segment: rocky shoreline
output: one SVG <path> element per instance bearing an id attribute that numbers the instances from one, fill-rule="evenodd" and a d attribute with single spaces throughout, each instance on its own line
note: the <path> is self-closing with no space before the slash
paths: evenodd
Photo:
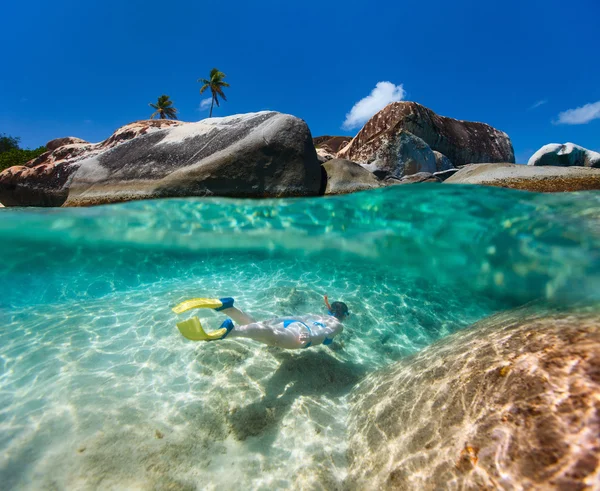
<path id="1" fill-rule="evenodd" d="M 528 166 L 514 165 L 514 151 L 508 135 L 484 123 L 463 121 L 441 116 L 415 102 L 395 102 L 387 106 L 369 120 L 354 138 L 341 136 L 325 136 L 313 138 L 307 124 L 294 116 L 273 112 L 248 113 L 221 118 L 210 118 L 194 123 L 165 120 L 140 121 L 121 127 L 105 141 L 95 144 L 73 137 L 60 138 L 47 143 L 48 152 L 22 166 L 11 167 L 0 173 L 0 203 L 6 206 L 85 206 L 143 199 L 196 196 L 247 197 L 251 198 L 317 196 L 349 193 L 400 184 L 432 182 L 491 185 L 532 191 L 555 192 L 600 189 L 600 154 L 570 143 L 546 145 L 531 158 Z"/>

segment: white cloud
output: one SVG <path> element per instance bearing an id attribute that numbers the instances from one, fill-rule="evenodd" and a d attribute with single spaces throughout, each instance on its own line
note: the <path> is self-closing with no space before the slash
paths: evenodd
<path id="1" fill-rule="evenodd" d="M 211 105 L 212 99 L 213 98 L 209 97 L 201 100 L 198 110 L 201 111 L 207 110 Z"/>
<path id="2" fill-rule="evenodd" d="M 377 83 L 371 94 L 357 102 L 346 116 L 346 118 L 342 126 L 345 129 L 351 129 L 362 125 L 367 121 L 375 114 L 391 102 L 395 102 L 403 100 L 406 94 L 402 84 L 396 86 L 392 83 L 388 81 L 382 81 Z"/>
<path id="3" fill-rule="evenodd" d="M 590 103 L 574 109 L 570 109 L 560 113 L 559 112 L 557 124 L 567 124 L 572 125 L 585 124 L 595 119 L 600 119 L 600 100 L 594 103 Z"/>
<path id="4" fill-rule="evenodd" d="M 539 100 L 534 104 L 531 106 L 530 106 L 529 110 L 532 110 L 537 108 L 545 104 L 547 104 L 548 100 Z"/>

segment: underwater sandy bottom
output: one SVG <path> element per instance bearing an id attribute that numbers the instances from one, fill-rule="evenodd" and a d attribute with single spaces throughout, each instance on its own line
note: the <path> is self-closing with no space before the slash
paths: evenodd
<path id="1" fill-rule="evenodd" d="M 96 289 L 99 281 L 110 285 L 112 274 L 78 279 L 79 298 L 47 293 L 56 302 L 0 309 L 0 479 L 3 489 L 280 489 L 284 488 L 329 489 L 339 487 L 346 475 L 348 395 L 365 374 L 415 352 L 428 344 L 501 308 L 484 297 L 450 290 L 433 281 L 376 271 L 371 266 L 340 268 L 329 262 L 260 259 L 241 263 L 232 257 L 229 261 L 200 262 L 177 277 L 139 284 L 104 295 L 86 295 L 85 285 Z M 234 296 L 238 305 L 259 319 L 289 314 L 324 313 L 322 295 L 347 302 L 353 314 L 332 349 L 322 346 L 294 352 L 271 348 L 244 339 L 200 344 L 186 341 L 178 334 L 170 307 L 187 298 L 197 296 Z M 205 310 L 200 315 L 207 328 L 217 328 L 224 316 Z M 47 284 L 50 290 L 65 281 L 55 277 Z"/>

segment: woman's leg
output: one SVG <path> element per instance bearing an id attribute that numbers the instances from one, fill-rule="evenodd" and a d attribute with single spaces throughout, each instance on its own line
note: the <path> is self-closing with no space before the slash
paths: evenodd
<path id="1" fill-rule="evenodd" d="M 236 324 L 243 325 L 254 323 L 256 321 L 252 317 L 235 307 L 231 307 L 220 310 L 219 311 L 223 313 L 232 319 Z"/>

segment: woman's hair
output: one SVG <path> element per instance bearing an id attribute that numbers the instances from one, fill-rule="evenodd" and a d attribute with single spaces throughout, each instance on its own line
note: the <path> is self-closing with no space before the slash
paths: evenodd
<path id="1" fill-rule="evenodd" d="M 331 314 L 334 316 L 339 319 L 350 315 L 349 310 L 347 306 L 344 302 L 340 302 L 336 301 L 336 302 L 331 303 Z"/>

